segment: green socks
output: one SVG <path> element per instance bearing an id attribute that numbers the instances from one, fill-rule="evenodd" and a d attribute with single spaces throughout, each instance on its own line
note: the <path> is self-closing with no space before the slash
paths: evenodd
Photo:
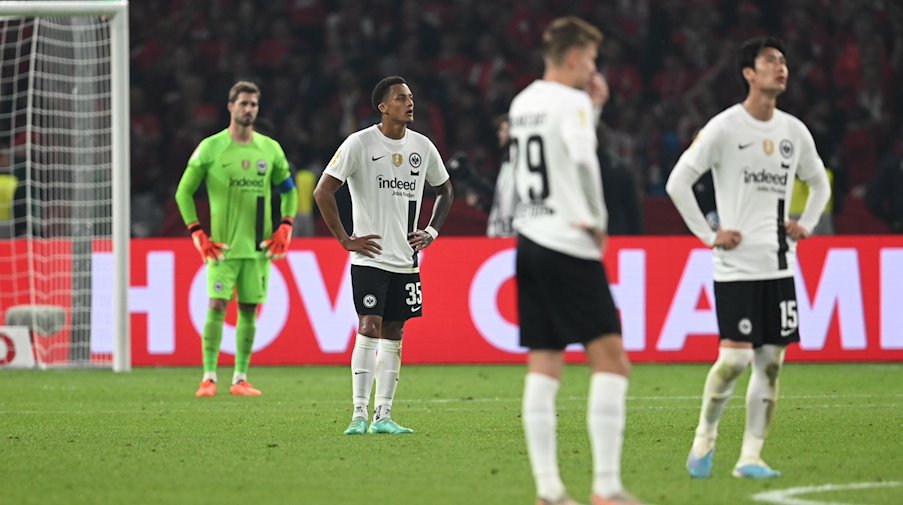
<path id="1" fill-rule="evenodd" d="M 203 360 L 204 374 L 216 373 L 226 312 L 208 308 L 207 317 L 202 338 Z M 236 331 L 235 373 L 244 375 L 248 372 L 256 329 L 256 313 L 239 310 Z"/>
<path id="2" fill-rule="evenodd" d="M 207 316 L 202 337 L 203 365 L 205 374 L 216 372 L 218 359 L 222 337 L 223 328 L 226 312 L 220 311 L 208 308 Z"/>
<path id="3" fill-rule="evenodd" d="M 236 328 L 236 344 L 235 367 L 235 373 L 246 375 L 248 371 L 256 329 L 256 313 L 238 310 L 238 320 Z"/>

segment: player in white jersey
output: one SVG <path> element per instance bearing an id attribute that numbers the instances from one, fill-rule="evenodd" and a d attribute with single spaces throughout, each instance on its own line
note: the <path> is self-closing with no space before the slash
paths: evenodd
<path id="1" fill-rule="evenodd" d="M 434 242 L 449 212 L 454 197 L 449 175 L 437 149 L 428 138 L 407 128 L 414 118 L 413 95 L 404 78 L 392 76 L 381 80 L 372 91 L 372 105 L 381 116 L 381 123 L 353 133 L 341 145 L 326 168 L 313 194 L 325 222 L 333 235 L 351 255 L 351 272 L 354 301 L 359 318 L 359 326 L 351 361 L 354 410 L 346 435 L 365 434 L 368 430 L 369 402 L 374 380 L 376 384 L 374 417 L 369 433 L 404 434 L 414 432 L 395 423 L 390 414 L 399 375 L 403 331 L 406 319 L 422 316 L 422 297 L 417 253 Z M 353 235 L 349 236 L 339 218 L 335 193 L 347 181 L 352 200 Z M 429 226 L 422 230 L 417 228 L 425 184 L 432 186 L 437 194 Z"/>
<path id="2" fill-rule="evenodd" d="M 714 247 L 715 302 L 721 340 L 718 358 L 707 376 L 699 422 L 687 463 L 688 471 L 693 478 L 708 478 L 711 473 L 719 420 L 734 390 L 737 379 L 752 364 L 752 373 L 747 390 L 747 418 L 741 453 L 732 473 L 737 477 L 759 479 L 780 477 L 780 473 L 762 462 L 761 453 L 773 416 L 778 394 L 778 379 L 787 345 L 800 341 L 793 274 L 797 241 L 807 237 L 816 224 L 831 194 L 828 179 L 810 133 L 800 120 L 776 108 L 776 98 L 787 88 L 788 70 L 781 43 L 774 38 L 758 38 L 745 42 L 738 52 L 738 68 L 747 93 L 744 103 L 732 106 L 710 120 L 676 164 L 665 187 L 690 230 L 708 246 Z M 695 200 L 691 185 L 708 170 L 712 171 L 720 229 L 711 230 Z M 810 196 L 799 222 L 787 218 L 795 177 L 810 185 Z"/>
<path id="3" fill-rule="evenodd" d="M 620 334 L 620 324 L 601 258 L 606 238 L 607 214 L 603 199 L 601 175 L 596 152 L 597 141 L 593 119 L 607 96 L 607 88 L 594 63 L 603 37 L 597 28 L 578 18 L 568 17 L 554 20 L 543 35 L 544 76 L 516 95 L 509 110 L 512 158 L 519 201 L 513 225 L 518 234 L 516 265 L 521 344 L 529 349 L 522 415 L 530 463 L 537 487 L 538 505 L 563 505 L 575 503 L 567 495 L 558 470 L 555 400 L 564 363 L 564 348 L 571 343 L 583 343 L 592 374 L 588 405 L 588 427 L 593 457 L 593 487 L 590 500 L 593 505 L 637 504 L 622 488 L 620 471 L 629 365 Z"/>

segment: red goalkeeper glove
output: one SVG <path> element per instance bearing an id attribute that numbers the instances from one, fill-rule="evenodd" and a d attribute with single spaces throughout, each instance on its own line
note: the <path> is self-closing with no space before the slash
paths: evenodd
<path id="1" fill-rule="evenodd" d="M 285 258 L 292 237 L 293 221 L 289 218 L 283 218 L 282 223 L 273 233 L 270 239 L 260 243 L 261 247 L 267 250 L 266 257 L 278 260 Z"/>
<path id="2" fill-rule="evenodd" d="M 195 246 L 204 261 L 210 260 L 214 263 L 224 259 L 223 251 L 229 249 L 228 245 L 220 243 L 216 243 L 211 241 L 199 223 L 192 223 L 188 228 Z"/>

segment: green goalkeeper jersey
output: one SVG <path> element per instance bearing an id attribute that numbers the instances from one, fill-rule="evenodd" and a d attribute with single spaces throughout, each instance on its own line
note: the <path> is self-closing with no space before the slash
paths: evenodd
<path id="1" fill-rule="evenodd" d="M 272 219 L 271 202 L 273 185 L 282 186 L 291 176 L 288 161 L 279 143 L 270 137 L 254 132 L 250 143 L 243 144 L 233 141 L 227 129 L 202 140 L 191 156 L 176 191 L 176 201 L 185 224 L 189 225 L 198 221 L 194 198 L 195 193 L 202 182 L 206 183 L 210 209 L 210 237 L 213 242 L 228 244 L 229 249 L 224 251 L 225 259 L 258 258 L 265 256 L 259 244 L 272 235 Z M 284 217 L 294 217 L 294 211 L 283 209 Z"/>

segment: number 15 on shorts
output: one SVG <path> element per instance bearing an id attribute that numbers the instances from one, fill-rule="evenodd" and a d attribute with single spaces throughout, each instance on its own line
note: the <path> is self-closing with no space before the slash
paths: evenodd
<path id="1" fill-rule="evenodd" d="M 797 330 L 799 324 L 797 308 L 797 302 L 794 300 L 786 300 L 780 302 L 781 320 L 781 336 L 784 337 L 791 335 Z"/>
<path id="2" fill-rule="evenodd" d="M 406 283 L 405 288 L 408 292 L 408 296 L 405 301 L 409 307 L 410 305 L 412 313 L 421 309 L 422 301 L 421 282 Z"/>

